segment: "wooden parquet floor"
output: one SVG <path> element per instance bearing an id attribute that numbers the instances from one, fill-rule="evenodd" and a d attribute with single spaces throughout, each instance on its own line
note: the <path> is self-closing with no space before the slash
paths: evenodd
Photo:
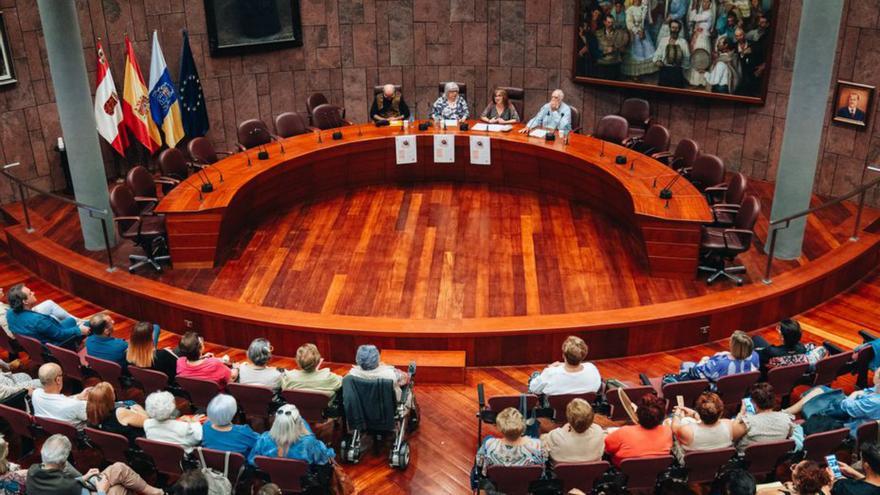
<path id="1" fill-rule="evenodd" d="M 367 187 L 307 203 L 267 218 L 236 243 L 223 265 L 213 269 L 170 269 L 159 275 L 146 270 L 139 273 L 178 287 L 235 301 L 326 314 L 439 319 L 564 313 L 612 309 L 673 301 L 731 288 L 726 282 L 709 287 L 701 280 L 672 280 L 648 276 L 640 241 L 611 218 L 569 201 L 522 190 L 477 184 L 429 183 Z M 803 265 L 840 245 L 850 236 L 856 206 L 842 203 L 809 218 L 803 256 L 797 260 L 774 262 L 775 274 Z M 105 253 L 84 251 L 75 211 L 57 200 L 37 197 L 30 200 L 31 217 L 37 229 L 58 243 L 102 260 Z M 772 187 L 769 183 L 751 181 L 751 193 L 759 195 L 763 205 L 754 248 L 738 258 L 747 268 L 746 281 L 760 280 L 767 259 L 763 253 L 772 203 Z M 136 249 L 127 241 L 115 249 L 118 265 Z M 880 218 L 880 211 L 867 209 L 863 216 L 863 226 Z M 15 218 L 22 218 L 20 205 L 6 205 L 3 209 Z"/>
<path id="2" fill-rule="evenodd" d="M 401 472 L 388 468 L 386 451 L 378 455 L 368 452 L 359 465 L 345 465 L 346 471 L 352 476 L 359 494 L 469 494 L 468 480 L 476 445 L 476 385 L 483 382 L 488 396 L 523 392 L 528 375 L 541 366 L 478 368 L 467 369 L 465 385 L 417 385 L 416 392 L 422 413 L 421 427 L 410 439 L 414 458 L 408 470 Z M 860 342 L 857 332 L 862 328 L 880 334 L 880 272 L 875 271 L 857 285 L 841 295 L 797 317 L 806 331 L 805 339 L 814 342 L 828 340 L 849 349 Z M 603 376 L 636 382 L 639 374 L 643 370 L 653 376 L 676 370 L 681 360 L 695 360 L 723 349 L 724 341 L 672 352 L 599 361 L 595 362 Z M 43 282 L 0 251 L 0 287 L 7 288 L 16 283 L 25 283 L 36 292 L 38 299 L 51 298 L 79 316 L 86 316 L 102 309 Z M 229 354 L 234 361 L 244 360 L 244 350 L 228 348 L 209 343 L 208 350 L 219 356 Z M 127 338 L 134 321 L 114 313 L 117 337 Z M 163 331 L 160 346 L 175 346 L 179 336 Z M 274 365 L 289 368 L 296 367 L 291 357 L 279 356 L 272 361 Z M 854 380 L 850 377 L 841 377 L 836 384 L 848 391 L 852 389 Z M 756 332 L 775 342 L 777 338 L 773 329 L 764 329 Z M 335 372 L 344 373 L 349 366 L 342 364 L 330 364 Z M 293 350 L 279 349 L 279 354 L 291 355 Z M 607 424 L 607 420 L 599 418 L 600 423 Z"/>

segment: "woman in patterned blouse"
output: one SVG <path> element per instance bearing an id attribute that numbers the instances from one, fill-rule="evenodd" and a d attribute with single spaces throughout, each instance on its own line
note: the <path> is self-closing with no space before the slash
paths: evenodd
<path id="1" fill-rule="evenodd" d="M 461 97 L 459 93 L 459 88 L 457 84 L 453 82 L 448 82 L 444 88 L 444 94 L 433 103 L 432 116 L 434 120 L 455 120 L 462 121 L 467 119 L 469 115 L 468 107 L 465 98 Z"/>
<path id="2" fill-rule="evenodd" d="M 510 407 L 500 412 L 496 418 L 496 425 L 503 435 L 501 438 L 488 436 L 478 451 L 476 463 L 484 476 L 490 466 L 494 465 L 509 466 L 538 465 L 543 466 L 546 462 L 547 456 L 539 439 L 523 435 L 525 428 L 525 422 L 523 416 L 517 409 Z"/>

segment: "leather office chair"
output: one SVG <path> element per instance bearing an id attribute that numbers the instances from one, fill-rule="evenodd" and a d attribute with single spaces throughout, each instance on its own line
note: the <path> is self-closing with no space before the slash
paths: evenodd
<path id="1" fill-rule="evenodd" d="M 707 154 L 702 154 L 694 161 L 694 165 L 689 169 L 683 169 L 682 171 L 686 178 L 701 192 L 706 193 L 707 189 L 717 186 L 723 182 L 725 171 L 725 166 L 722 160 L 715 155 Z"/>
<path id="2" fill-rule="evenodd" d="M 151 214 L 158 202 L 156 183 L 163 184 L 163 190 L 166 186 L 170 189 L 181 181 L 166 177 L 155 178 L 143 165 L 138 165 L 129 170 L 126 176 L 126 184 L 133 193 L 135 201 L 139 206 L 141 214 Z"/>
<path id="3" fill-rule="evenodd" d="M 313 113 L 314 109 L 320 105 L 329 103 L 329 101 L 323 93 L 317 92 L 310 94 L 307 98 L 306 105 L 310 124 L 314 125 L 313 120 Z"/>
<path id="4" fill-rule="evenodd" d="M 129 255 L 130 262 L 129 273 L 145 265 L 151 265 L 156 271 L 161 271 L 161 263 L 170 261 L 170 256 L 166 255 L 167 249 L 165 238 L 166 234 L 164 216 L 146 215 L 141 212 L 134 195 L 127 185 L 116 184 L 110 192 L 110 203 L 119 234 L 122 238 L 131 240 L 144 251 L 146 255 Z"/>
<path id="5" fill-rule="evenodd" d="M 297 112 L 285 112 L 276 116 L 274 123 L 276 133 L 279 137 L 284 138 L 305 134 L 312 132 L 312 128 L 308 124 L 307 118 Z"/>
<path id="6" fill-rule="evenodd" d="M 651 123 L 649 102 L 640 98 L 629 98 L 623 101 L 621 108 L 620 115 L 628 121 L 628 136 L 635 137 L 643 136 L 650 127 Z"/>
<path id="7" fill-rule="evenodd" d="M 175 148 L 169 148 L 164 150 L 159 154 L 158 159 L 159 166 L 163 176 L 172 179 L 179 181 L 186 179 L 189 175 L 191 165 L 188 162 L 182 151 Z"/>
<path id="8" fill-rule="evenodd" d="M 666 127 L 658 124 L 654 124 L 640 137 L 635 137 L 631 136 L 625 140 L 625 145 L 630 148 L 643 154 L 651 156 L 654 154 L 668 151 L 670 143 L 670 133 Z"/>
<path id="9" fill-rule="evenodd" d="M 217 151 L 210 140 L 204 137 L 195 137 L 187 144 L 187 149 L 194 166 L 195 165 L 213 164 L 219 160 L 219 155 L 228 156 L 233 152 L 223 151 Z"/>
<path id="10" fill-rule="evenodd" d="M 741 173 L 738 172 L 733 175 L 728 183 L 723 186 L 723 195 L 720 202 L 712 205 L 715 226 L 728 226 L 733 224 L 736 213 L 739 209 L 744 198 L 747 186 L 747 178 Z M 707 192 L 711 192 L 714 188 L 707 188 Z"/>
<path id="11" fill-rule="evenodd" d="M 315 108 L 312 116 L 313 120 L 313 125 L 319 129 L 324 130 L 337 128 L 351 125 L 351 123 L 342 117 L 341 108 L 330 104 L 323 104 Z"/>
<path id="12" fill-rule="evenodd" d="M 582 132 L 581 115 L 579 109 L 573 106 L 569 106 L 571 113 L 570 117 L 572 129 L 572 133 L 576 133 L 580 134 Z"/>
<path id="13" fill-rule="evenodd" d="M 525 120 L 524 109 L 524 89 L 520 87 L 500 87 L 497 89 L 503 89 L 507 92 L 509 100 L 516 110 L 521 122 Z M 490 99 L 490 104 L 494 103 L 494 90 Z"/>
<path id="14" fill-rule="evenodd" d="M 270 143 L 273 137 L 265 123 L 258 119 L 249 119 L 239 124 L 237 131 L 237 137 L 238 141 L 237 146 L 239 151 L 243 151 Z"/>
<path id="15" fill-rule="evenodd" d="M 459 93 L 461 97 L 467 99 L 467 86 L 465 83 L 452 81 L 446 82 L 440 82 L 438 86 L 439 95 L 444 95 L 445 85 L 449 82 L 454 82 L 458 85 L 459 89 Z"/>
<path id="16" fill-rule="evenodd" d="M 594 134 L 596 138 L 616 144 L 622 144 L 627 137 L 628 127 L 628 123 L 623 117 L 616 115 L 606 115 L 600 119 Z"/>
<path id="17" fill-rule="evenodd" d="M 754 235 L 753 229 L 761 210 L 760 201 L 754 196 L 748 196 L 737 213 L 732 227 L 704 227 L 702 231 L 701 246 L 703 262 L 708 264 L 700 264 L 698 270 L 711 273 L 707 280 L 709 285 L 722 276 L 734 281 L 738 285 L 742 285 L 743 279 L 732 274 L 735 273 L 743 273 L 747 269 L 743 266 L 726 266 L 726 260 L 732 260 L 739 254 L 747 251 L 751 246 Z"/>
<path id="18" fill-rule="evenodd" d="M 695 160 L 700 154 L 699 144 L 695 141 L 691 139 L 681 139 L 673 152 L 666 151 L 653 154 L 652 157 L 664 163 L 671 168 L 678 170 L 692 167 Z"/>

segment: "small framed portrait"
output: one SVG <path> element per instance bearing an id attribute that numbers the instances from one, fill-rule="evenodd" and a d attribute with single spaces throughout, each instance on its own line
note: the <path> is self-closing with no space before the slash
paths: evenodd
<path id="1" fill-rule="evenodd" d="M 302 46 L 302 32 L 299 0 L 204 0 L 209 44 L 211 56 L 234 55 L 285 48 L 295 46 Z"/>
<path id="2" fill-rule="evenodd" d="M 841 124 L 864 128 L 867 127 L 868 121 L 870 114 L 875 87 L 867 85 L 846 81 L 838 81 L 835 92 L 833 112 L 833 121 Z"/>
<path id="3" fill-rule="evenodd" d="M 17 82 L 15 77 L 12 54 L 10 52 L 6 29 L 2 11 L 0 11 L 0 86 L 9 84 L 13 84 Z"/>

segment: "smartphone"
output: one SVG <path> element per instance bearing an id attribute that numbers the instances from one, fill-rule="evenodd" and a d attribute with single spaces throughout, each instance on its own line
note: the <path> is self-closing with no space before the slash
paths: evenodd
<path id="1" fill-rule="evenodd" d="M 840 469 L 836 455 L 832 454 L 825 457 L 827 463 L 833 474 L 835 479 L 843 478 L 843 475 Z"/>
<path id="2" fill-rule="evenodd" d="M 683 395 L 677 395 L 676 398 L 677 406 L 681 408 L 685 407 Z"/>
<path id="3" fill-rule="evenodd" d="M 756 412 L 754 405 L 750 398 L 745 398 L 744 397 L 743 402 L 745 409 L 745 411 L 749 414 L 755 414 Z"/>

